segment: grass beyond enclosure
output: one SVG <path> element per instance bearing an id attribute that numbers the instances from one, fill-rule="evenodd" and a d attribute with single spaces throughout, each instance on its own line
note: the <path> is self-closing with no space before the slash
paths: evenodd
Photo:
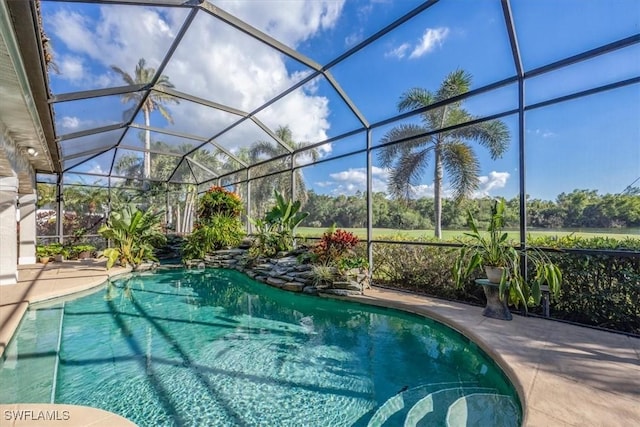
<path id="1" fill-rule="evenodd" d="M 631 238 L 640 239 L 640 229 L 620 229 L 620 233 L 613 230 L 594 229 L 593 231 L 573 231 L 541 230 L 529 231 L 528 235 L 532 238 L 553 236 L 562 237 L 570 235 L 587 238 L 594 237 L 603 237 L 615 239 L 620 239 Z M 383 240 L 385 238 L 402 236 L 409 240 L 433 237 L 434 231 L 430 229 L 424 230 L 406 230 L 379 228 L 373 228 L 373 238 Z M 326 228 L 304 227 L 298 227 L 297 232 L 304 237 L 320 237 L 326 230 Z M 445 228 L 442 232 L 443 241 L 453 241 L 458 237 L 462 236 L 467 230 L 446 230 Z M 353 233 L 361 239 L 366 239 L 367 232 L 366 228 L 341 228 Z M 518 230 L 508 231 L 509 237 L 515 241 L 519 240 L 519 234 Z"/>

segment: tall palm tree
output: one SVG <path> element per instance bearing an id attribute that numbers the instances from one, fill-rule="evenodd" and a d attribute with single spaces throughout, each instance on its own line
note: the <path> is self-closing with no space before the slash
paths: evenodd
<path id="1" fill-rule="evenodd" d="M 252 182 L 253 206 L 259 206 L 267 202 L 273 195 L 275 190 L 295 200 L 300 200 L 303 205 L 308 199 L 306 186 L 300 169 L 295 169 L 294 178 L 296 183 L 294 195 L 292 192 L 290 174 L 278 174 L 265 179 L 261 179 Z M 279 147 L 271 141 L 259 141 L 250 147 L 248 154 L 248 164 L 254 163 L 283 154 Z M 288 156 L 273 162 L 264 163 L 254 168 L 253 176 L 264 175 L 275 172 L 291 170 L 290 160 Z M 285 144 L 294 151 L 300 150 L 309 143 L 294 141 L 289 126 L 279 126 L 274 134 Z M 319 157 L 319 151 L 315 148 L 304 152 L 311 157 L 312 161 L 317 161 Z M 259 209 L 253 213 L 258 214 Z"/>
<path id="2" fill-rule="evenodd" d="M 179 103 L 178 99 L 170 95 L 152 90 L 142 106 L 146 128 L 150 126 L 150 116 L 153 111 L 159 111 L 162 115 L 169 123 L 173 124 L 173 119 L 169 111 L 164 108 L 163 104 L 168 102 Z M 146 67 L 146 62 L 144 58 L 141 58 L 136 66 L 134 78 L 117 66 L 110 66 L 114 71 L 119 74 L 126 83 L 130 85 L 143 84 L 151 82 L 156 73 L 155 69 L 151 67 Z M 144 91 L 125 93 L 121 97 L 123 103 L 128 103 L 132 101 L 134 105 L 123 113 L 125 117 L 129 117 L 136 109 L 139 103 L 145 95 Z M 149 178 L 151 175 L 151 165 L 149 151 L 151 142 L 150 139 L 150 133 L 147 129 L 145 133 L 144 178 Z M 155 87 L 174 88 L 174 86 L 169 80 L 169 76 L 161 75 L 156 82 Z"/>
<path id="3" fill-rule="evenodd" d="M 501 120 L 494 120 L 466 126 L 450 131 L 424 136 L 425 133 L 471 121 L 475 118 L 462 107 L 463 100 L 426 111 L 421 114 L 421 124 L 401 124 L 388 131 L 381 140 L 382 144 L 405 139 L 405 142 L 385 146 L 377 155 L 382 166 L 390 169 L 388 188 L 392 196 L 404 200 L 410 198 L 416 185 L 420 183 L 424 171 L 430 161 L 434 162 L 434 184 L 435 236 L 441 239 L 442 197 L 443 171 L 446 171 L 451 183 L 455 200 L 459 201 L 471 195 L 479 186 L 480 164 L 469 142 L 476 142 L 488 149 L 493 160 L 500 158 L 508 147 L 510 139 L 508 128 Z M 402 112 L 417 109 L 468 92 L 471 84 L 471 75 L 463 70 L 456 70 L 448 75 L 435 93 L 422 88 L 413 88 L 403 94 L 398 103 L 398 110 Z"/>

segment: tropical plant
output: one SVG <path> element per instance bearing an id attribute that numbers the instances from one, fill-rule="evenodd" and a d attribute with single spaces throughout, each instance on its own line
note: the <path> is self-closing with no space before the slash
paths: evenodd
<path id="1" fill-rule="evenodd" d="M 39 258 L 43 258 L 52 256 L 53 254 L 49 245 L 40 245 L 36 246 L 36 256 Z"/>
<path id="2" fill-rule="evenodd" d="M 324 264 L 332 264 L 336 265 L 340 260 L 350 258 L 355 255 L 354 250 L 359 242 L 359 238 L 350 232 L 340 229 L 336 229 L 332 227 L 322 235 L 320 240 L 313 249 L 313 253 L 317 256 L 317 262 Z"/>
<path id="3" fill-rule="evenodd" d="M 183 260 L 200 259 L 212 251 L 238 245 L 241 241 L 245 234 L 240 218 L 243 208 L 242 201 L 237 194 L 218 186 L 213 186 L 203 194 L 198 201 L 197 206 L 198 219 L 193 231 L 187 238 L 183 247 Z"/>
<path id="4" fill-rule="evenodd" d="M 95 252 L 96 248 L 95 246 L 87 244 L 77 244 L 79 245 L 74 245 L 70 247 L 70 257 L 74 258 L 78 258 L 82 253 L 86 253 L 90 254 L 89 256 Z"/>
<path id="5" fill-rule="evenodd" d="M 213 251 L 229 247 L 237 246 L 242 240 L 245 235 L 241 222 L 236 218 L 229 216 L 220 214 L 216 214 L 205 224 L 196 224 L 193 231 L 186 239 L 183 249 L 183 259 L 187 260 L 192 259 L 202 259 L 207 254 Z"/>
<path id="6" fill-rule="evenodd" d="M 510 139 L 508 128 L 502 121 L 492 120 L 460 127 L 444 132 L 436 132 L 441 129 L 472 122 L 475 118 L 461 106 L 464 101 L 457 101 L 435 108 L 429 109 L 421 113 L 422 124 L 402 124 L 393 128 L 382 137 L 380 144 L 386 144 L 379 152 L 378 156 L 381 166 L 390 170 L 388 189 L 395 198 L 407 200 L 413 196 L 415 186 L 420 184 L 424 170 L 429 162 L 433 159 L 434 171 L 434 219 L 435 237 L 442 238 L 442 207 L 443 171 L 447 173 L 450 179 L 454 197 L 458 202 L 478 189 L 480 168 L 477 157 L 469 142 L 476 141 L 488 149 L 492 159 L 500 158 L 506 150 Z M 468 92 L 471 84 L 471 75 L 462 70 L 456 70 L 448 75 L 435 93 L 422 88 L 413 88 L 403 94 L 398 103 L 398 109 L 402 112 L 427 107 L 434 104 Z"/>
<path id="7" fill-rule="evenodd" d="M 134 105 L 123 113 L 124 117 L 130 118 L 138 107 L 138 105 L 144 98 L 144 102 L 141 109 L 144 115 L 145 126 L 149 129 L 150 123 L 151 113 L 157 110 L 169 123 L 173 123 L 172 117 L 168 110 L 162 105 L 168 102 L 178 104 L 179 100 L 173 96 L 160 91 L 152 90 L 148 94 L 144 91 L 138 91 L 126 93 L 121 96 L 123 103 L 133 102 Z M 111 66 L 112 70 L 119 74 L 126 83 L 130 85 L 145 84 L 152 81 L 156 73 L 156 69 L 152 67 L 146 67 L 146 61 L 141 57 L 135 69 L 134 77 L 116 66 Z M 144 159 L 144 178 L 148 179 L 151 175 L 150 148 L 151 143 L 149 130 L 145 130 Z M 162 88 L 174 88 L 174 85 L 169 81 L 169 77 L 161 74 L 155 83 L 155 87 Z"/>
<path id="8" fill-rule="evenodd" d="M 293 178 L 295 182 L 295 194 L 292 194 L 292 182 L 291 175 L 286 173 L 273 175 L 266 178 L 252 181 L 252 197 L 253 205 L 257 207 L 253 212 L 262 212 L 260 207 L 267 203 L 274 190 L 289 195 L 294 199 L 299 200 L 303 206 L 308 198 L 306 186 L 300 169 L 295 169 Z M 290 157 L 283 157 L 276 161 L 270 162 L 263 161 L 282 155 L 284 151 L 282 146 L 272 141 L 258 141 L 250 147 L 248 153 L 248 160 L 249 164 L 261 163 L 252 169 L 252 176 L 262 176 L 272 173 L 290 170 Z M 289 126 L 280 126 L 275 130 L 275 134 L 283 144 L 293 151 L 302 150 L 308 143 L 294 141 Z M 317 148 L 305 150 L 304 155 L 309 156 L 313 162 L 317 161 L 320 154 Z"/>
<path id="9" fill-rule="evenodd" d="M 243 205 L 239 196 L 235 193 L 229 191 L 222 187 L 217 186 L 213 186 L 203 194 L 198 201 L 197 214 L 200 219 L 206 219 L 214 217 L 216 215 L 221 215 L 233 217 L 239 217 L 243 209 Z"/>
<path id="10" fill-rule="evenodd" d="M 295 248 L 296 240 L 295 230 L 298 226 L 309 214 L 308 212 L 301 212 L 301 202 L 298 200 L 294 201 L 285 199 L 276 189 L 274 193 L 276 203 L 263 219 L 249 219 L 256 228 L 256 239 L 254 243 L 253 251 L 254 255 L 263 255 L 270 256 L 275 254 L 280 251 L 289 251 Z"/>
<path id="11" fill-rule="evenodd" d="M 147 260 L 157 260 L 154 254 L 154 247 L 165 245 L 166 239 L 161 230 L 160 224 L 163 212 L 155 212 L 151 209 L 142 211 L 130 203 L 118 211 L 112 212 L 106 224 L 101 227 L 98 232 L 102 237 L 111 240 L 115 246 L 105 249 L 104 254 L 107 258 L 107 269 L 111 268 L 117 260 L 123 266 L 130 265 L 135 269 L 143 262 Z"/>
<path id="12" fill-rule="evenodd" d="M 312 279 L 316 285 L 325 285 L 332 286 L 334 281 L 351 281 L 359 276 L 368 277 L 368 272 L 363 271 L 369 267 L 368 259 L 362 254 L 357 253 L 356 249 L 360 239 L 351 232 L 340 229 L 336 229 L 333 224 L 322 236 L 320 240 L 311 250 L 310 255 L 310 259 L 313 265 L 311 271 L 312 275 Z"/>
<path id="13" fill-rule="evenodd" d="M 556 264 L 543 252 L 534 248 L 528 248 L 524 250 L 517 249 L 508 239 L 508 233 L 504 231 L 505 199 L 499 198 L 492 204 L 490 221 L 486 234 L 479 231 L 477 223 L 471 212 L 467 212 L 468 224 L 471 231 L 464 233 L 467 239 L 460 241 L 462 246 L 451 270 L 456 286 L 460 287 L 463 280 L 471 275 L 476 269 L 484 267 L 498 267 L 502 269 L 499 285 L 499 294 L 502 300 L 508 292 L 510 302 L 517 306 L 522 303 L 526 311 L 528 303 L 539 304 L 542 296 L 542 286 L 546 284 L 553 299 L 559 297 L 562 283 L 562 273 Z M 521 271 L 521 263 L 524 258 L 533 268 L 534 272 L 532 280 L 527 280 Z"/>

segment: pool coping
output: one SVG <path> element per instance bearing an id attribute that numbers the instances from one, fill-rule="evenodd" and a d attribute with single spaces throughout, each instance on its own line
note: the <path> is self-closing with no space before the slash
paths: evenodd
<path id="1" fill-rule="evenodd" d="M 640 339 L 632 337 L 536 318 L 516 316 L 510 322 L 483 317 L 481 308 L 399 291 L 373 287 L 362 296 L 332 298 L 397 309 L 432 318 L 456 330 L 470 339 L 491 356 L 511 380 L 519 394 L 523 409 L 523 426 L 573 426 L 640 425 L 640 387 Z M 128 273 L 130 269 L 116 268 L 106 271 L 103 262 L 94 260 L 90 262 L 67 262 L 43 265 L 20 266 L 18 285 L 0 285 L 0 355 L 2 354 L 30 304 L 75 294 L 101 286 L 111 277 Z M 8 306 L 12 311 L 7 316 Z"/>
<path id="2" fill-rule="evenodd" d="M 60 404 L 22 404 L 0 404 L 0 426 L 7 425 L 14 427 L 45 426 L 50 425 L 63 425 L 66 427 L 136 427 L 136 424 L 121 416 L 111 412 L 96 408 L 78 405 Z"/>

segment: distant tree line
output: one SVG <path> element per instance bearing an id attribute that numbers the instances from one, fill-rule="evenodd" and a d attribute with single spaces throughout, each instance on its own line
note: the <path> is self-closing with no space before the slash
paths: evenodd
<path id="1" fill-rule="evenodd" d="M 640 227 L 640 195 L 636 194 L 615 195 L 611 194 L 598 195 L 597 190 L 576 190 L 569 193 L 561 193 L 554 201 L 531 199 L 527 201 L 528 226 L 538 228 L 621 228 Z M 353 228 L 367 227 L 366 193 L 359 192 L 354 195 L 330 196 L 309 191 L 305 209 L 311 213 L 304 225 L 316 227 L 328 227 L 335 223 L 338 227 Z M 427 197 L 400 201 L 391 199 L 384 193 L 378 192 L 373 194 L 373 228 L 418 229 L 432 229 L 435 215 L 433 199 Z M 443 199 L 442 208 L 442 224 L 444 228 L 464 228 L 466 224 L 466 212 L 468 208 L 481 223 L 488 222 L 491 198 L 465 199 L 460 205 L 449 199 Z M 507 227 L 519 227 L 519 197 L 507 199 Z"/>

